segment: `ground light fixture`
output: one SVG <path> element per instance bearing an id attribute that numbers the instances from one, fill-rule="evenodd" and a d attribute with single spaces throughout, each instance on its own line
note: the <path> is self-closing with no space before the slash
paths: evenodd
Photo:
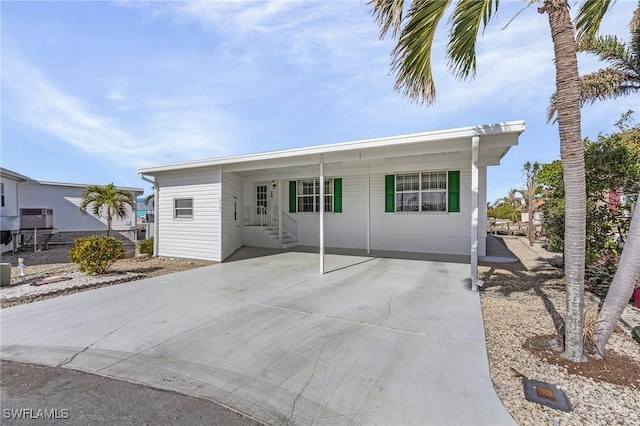
<path id="1" fill-rule="evenodd" d="M 526 400 L 566 412 L 571 412 L 571 407 L 568 399 L 566 395 L 562 390 L 558 389 L 556 385 L 546 383 L 540 381 L 523 378 L 522 381 Z"/>

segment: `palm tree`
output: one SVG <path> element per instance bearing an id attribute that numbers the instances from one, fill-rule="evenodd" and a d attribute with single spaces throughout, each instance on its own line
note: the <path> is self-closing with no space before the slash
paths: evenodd
<path id="1" fill-rule="evenodd" d="M 520 195 L 523 191 L 516 189 L 510 189 L 507 196 L 503 197 L 502 200 L 503 203 L 513 207 L 513 213 L 510 219 L 514 222 L 519 222 L 519 219 L 522 207 L 522 199 Z"/>
<path id="2" fill-rule="evenodd" d="M 575 33 L 576 28 L 579 41 L 593 39 L 610 4 L 608 0 L 585 0 L 579 11 L 575 29 L 570 17 L 568 0 L 542 0 L 538 12 L 547 14 L 554 50 L 556 74 L 557 109 L 563 176 L 566 190 L 565 253 L 565 270 L 567 285 L 567 310 L 563 356 L 575 362 L 584 361 L 583 344 L 584 278 L 586 212 L 586 190 L 584 152 L 580 131 L 580 92 Z M 416 102 L 431 104 L 437 100 L 432 70 L 431 52 L 438 25 L 452 0 L 413 0 L 404 17 L 404 0 L 372 0 L 374 16 L 381 29 L 381 39 L 390 32 L 398 39 L 393 54 L 393 68 L 396 73 L 396 89 Z M 475 44 L 481 27 L 485 28 L 498 8 L 498 0 L 457 0 L 450 21 L 451 27 L 447 52 L 450 70 L 457 78 L 464 79 L 475 76 L 476 58 Z"/>
<path id="3" fill-rule="evenodd" d="M 107 223 L 107 235 L 110 236 L 112 220 L 115 217 L 122 219 L 127 216 L 127 204 L 134 212 L 137 206 L 131 192 L 116 188 L 113 183 L 104 186 L 93 185 L 84 189 L 82 193 L 82 200 L 80 206 L 80 210 L 83 214 L 87 214 L 87 207 L 91 206 L 91 213 L 96 217 L 101 218 L 104 211 Z"/>
<path id="4" fill-rule="evenodd" d="M 581 106 L 593 103 L 598 100 L 606 100 L 628 95 L 640 91 L 640 2 L 630 23 L 631 40 L 627 45 L 616 37 L 611 35 L 597 37 L 591 41 L 587 40 L 578 43 L 578 51 L 595 55 L 602 61 L 610 65 L 606 68 L 584 75 L 580 77 L 580 100 Z M 547 117 L 548 121 L 552 120 L 556 113 L 556 106 L 557 94 L 553 94 L 551 99 Z"/>
<path id="5" fill-rule="evenodd" d="M 578 44 L 578 51 L 593 54 L 602 61 L 608 63 L 608 67 L 580 77 L 580 105 L 591 104 L 598 100 L 613 99 L 640 91 L 640 1 L 629 24 L 631 36 L 629 44 L 623 43 L 614 36 L 599 36 L 590 41 L 584 40 Z M 594 340 L 598 354 L 603 357 L 606 345 L 632 293 L 640 271 L 640 226 L 637 222 L 640 218 L 637 212 L 633 215 L 628 237 L 617 270 L 606 297 L 599 315 L 600 322 L 596 323 Z M 551 97 L 547 120 L 552 120 L 556 113 L 557 93 Z"/>

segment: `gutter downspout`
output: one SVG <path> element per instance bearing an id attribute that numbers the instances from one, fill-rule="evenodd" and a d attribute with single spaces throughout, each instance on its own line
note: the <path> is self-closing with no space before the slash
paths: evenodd
<path id="1" fill-rule="evenodd" d="M 159 188 L 157 182 L 148 178 L 144 176 L 144 174 L 140 173 L 141 179 L 153 185 L 154 191 L 154 233 L 153 237 L 154 239 L 154 243 L 153 252 L 155 257 L 159 256 L 158 255 L 159 233 L 159 218 L 158 214 L 159 210 Z"/>

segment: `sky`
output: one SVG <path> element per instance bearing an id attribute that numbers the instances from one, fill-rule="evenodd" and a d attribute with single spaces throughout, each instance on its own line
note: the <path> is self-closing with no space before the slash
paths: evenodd
<path id="1" fill-rule="evenodd" d="M 498 12 L 477 43 L 477 78 L 459 82 L 448 73 L 446 61 L 447 28 L 439 28 L 432 55 L 438 100 L 435 106 L 417 105 L 394 90 L 394 76 L 390 67 L 393 39 L 382 40 L 367 1 L 354 0 L 242 1 L 114 1 L 1 1 L 1 158 L 1 166 L 37 180 L 139 187 L 150 193 L 150 185 L 139 178 L 135 169 L 146 166 L 510 121 L 525 120 L 527 129 L 499 165 L 488 169 L 488 201 L 504 197 L 510 188 L 523 187 L 522 165 L 527 161 L 549 162 L 559 158 L 558 125 L 546 123 L 546 107 L 555 87 L 552 44 L 547 19 L 526 1 L 502 0 Z M 629 109 L 639 110 L 638 98 L 632 96 L 583 107 L 582 136 L 592 138 L 615 131 L 614 123 Z M 628 23 L 637 4 L 636 0 L 617 0 L 601 26 L 601 32 L 629 40 Z M 603 67 L 593 57 L 579 55 L 581 74 Z M 575 12 L 580 2 L 570 1 Z"/>

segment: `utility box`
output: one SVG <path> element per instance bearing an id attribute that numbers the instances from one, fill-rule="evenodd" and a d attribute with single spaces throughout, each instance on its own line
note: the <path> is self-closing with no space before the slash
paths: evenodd
<path id="1" fill-rule="evenodd" d="M 6 286 L 10 285 L 11 275 L 11 264 L 9 263 L 0 263 L 0 286 Z"/>
<path id="2" fill-rule="evenodd" d="M 53 210 L 45 208 L 24 208 L 20 210 L 21 214 L 20 218 L 20 229 L 46 229 L 53 228 Z"/>

